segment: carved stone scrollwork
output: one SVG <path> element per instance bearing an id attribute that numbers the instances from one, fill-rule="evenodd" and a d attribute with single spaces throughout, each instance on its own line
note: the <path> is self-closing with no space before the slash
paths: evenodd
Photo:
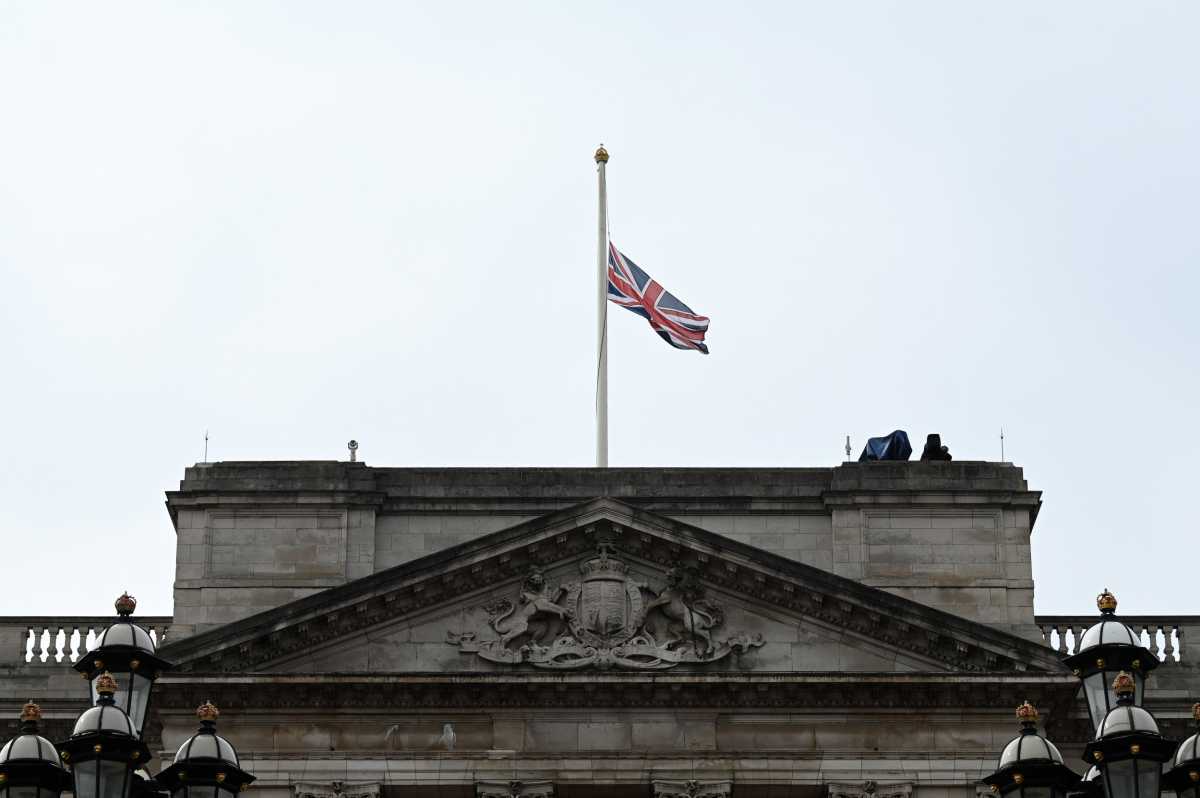
<path id="1" fill-rule="evenodd" d="M 512 781 L 482 781 L 476 782 L 476 798 L 555 798 L 554 783 L 548 780 L 530 781 L 510 780 Z"/>
<path id="2" fill-rule="evenodd" d="M 654 798 L 731 798 L 732 783 L 728 781 L 706 781 L 692 780 L 676 781 L 654 780 L 652 784 L 652 794 Z"/>
<path id="3" fill-rule="evenodd" d="M 659 592 L 630 578 L 627 564 L 614 556 L 610 542 L 597 543 L 597 556 L 580 564 L 581 580 L 552 588 L 539 568 L 533 568 L 522 585 L 515 602 L 506 598 L 485 607 L 492 636 L 483 628 L 447 633 L 447 641 L 488 661 L 509 664 L 527 663 L 536 667 L 561 670 L 622 668 L 644 670 L 663 670 L 685 663 L 708 663 L 763 645 L 762 635 L 733 634 L 719 641 L 715 633 L 725 620 L 721 607 L 705 598 L 698 578 L 692 570 L 675 567 L 665 573 L 665 585 Z"/>
<path id="4" fill-rule="evenodd" d="M 912 798 L 913 782 L 891 783 L 881 784 L 874 781 L 866 781 L 854 784 L 847 784 L 829 783 L 828 788 L 828 798 Z"/>
<path id="5" fill-rule="evenodd" d="M 374 782 L 351 783 L 335 781 L 326 784 L 316 783 L 297 783 L 293 785 L 295 798 L 380 798 L 380 783 Z"/>

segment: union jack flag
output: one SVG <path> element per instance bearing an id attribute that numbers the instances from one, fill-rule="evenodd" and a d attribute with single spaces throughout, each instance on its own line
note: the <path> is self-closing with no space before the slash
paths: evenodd
<path id="1" fill-rule="evenodd" d="M 697 350 L 705 354 L 710 353 L 703 339 L 709 326 L 709 318 L 695 314 L 692 310 L 650 277 L 631 260 L 625 256 L 610 242 L 608 266 L 608 296 L 609 300 L 645 318 L 660 337 L 676 348 Z"/>

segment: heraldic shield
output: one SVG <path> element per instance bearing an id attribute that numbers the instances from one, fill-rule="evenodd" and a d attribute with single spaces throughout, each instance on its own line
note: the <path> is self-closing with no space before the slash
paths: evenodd
<path id="1" fill-rule="evenodd" d="M 533 567 L 521 587 L 516 600 L 502 599 L 482 608 L 488 613 L 487 628 L 447 632 L 447 641 L 467 654 L 474 654 L 489 662 L 557 669 L 608 668 L 660 670 L 686 663 L 707 663 L 763 645 L 762 635 L 735 634 L 718 641 L 714 630 L 724 622 L 720 607 L 702 596 L 702 591 L 687 574 L 673 567 L 666 575 L 666 585 L 658 591 L 630 577 L 628 565 L 614 556 L 611 543 L 598 542 L 596 556 L 580 564 L 581 580 L 553 587 L 539 568 Z M 646 628 L 647 615 L 653 611 L 660 617 L 657 635 Z"/>
<path id="2" fill-rule="evenodd" d="M 581 564 L 582 581 L 569 585 L 566 602 L 568 622 L 572 631 L 581 642 L 599 648 L 612 648 L 632 638 L 640 629 L 645 618 L 645 607 L 641 586 L 629 579 L 627 564 L 612 557 L 607 544 L 600 544 L 597 557 Z"/>

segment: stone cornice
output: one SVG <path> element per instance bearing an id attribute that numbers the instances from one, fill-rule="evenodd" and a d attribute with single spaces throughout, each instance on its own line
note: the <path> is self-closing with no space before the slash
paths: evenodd
<path id="1" fill-rule="evenodd" d="M 517 504 L 537 513 L 607 495 L 641 506 L 663 508 L 689 506 L 730 511 L 755 511 L 763 503 L 779 502 L 781 507 L 807 502 L 817 509 L 824 496 L 859 493 L 985 495 L 1001 498 L 1041 496 L 1029 491 L 1021 469 L 1008 464 L 973 461 L 880 463 L 849 463 L 826 468 L 378 468 L 358 463 L 328 461 L 224 462 L 196 465 L 187 469 L 178 491 L 168 492 L 168 506 L 238 498 L 289 500 L 323 494 L 370 503 L 383 496 L 389 507 L 449 507 L 463 502 L 481 508 Z"/>
<path id="2" fill-rule="evenodd" d="M 858 635 L 956 671 L 1064 671 L 1064 666 L 1049 648 L 695 527 L 610 499 L 599 499 L 471 541 L 164 647 L 162 655 L 179 663 L 184 670 L 243 672 L 255 670 L 287 656 L 462 597 L 489 586 L 521 578 L 533 564 L 545 569 L 593 552 L 597 530 L 614 537 L 621 555 L 665 568 L 677 565 L 694 566 L 703 583 Z"/>
<path id="3" fill-rule="evenodd" d="M 241 674 L 200 673 L 163 675 L 156 684 L 156 708 L 163 713 L 191 712 L 198 703 L 210 699 L 228 711 L 310 710 L 328 712 L 330 708 L 419 712 L 452 709 L 479 711 L 502 708 L 605 708 L 640 709 L 681 708 L 794 710 L 799 709 L 878 710 L 968 710 L 1009 712 L 1020 699 L 1034 701 L 1047 717 L 1070 717 L 1079 681 L 1070 675 L 1052 674 L 751 673 L 727 672 L 697 674 L 608 672 L 595 674 L 515 673 L 505 674 Z"/>

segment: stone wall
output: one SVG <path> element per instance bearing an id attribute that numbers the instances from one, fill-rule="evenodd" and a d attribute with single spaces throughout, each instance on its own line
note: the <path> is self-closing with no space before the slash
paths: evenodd
<path id="1" fill-rule="evenodd" d="M 596 497 L 609 496 L 795 560 L 1035 639 L 1029 540 L 1041 495 L 1028 489 L 1019 467 L 992 463 L 874 463 L 810 469 L 431 469 L 373 468 L 358 462 L 207 463 L 188 468 L 178 490 L 168 493 L 168 505 L 178 536 L 174 637 L 178 638 L 260 612 Z"/>

